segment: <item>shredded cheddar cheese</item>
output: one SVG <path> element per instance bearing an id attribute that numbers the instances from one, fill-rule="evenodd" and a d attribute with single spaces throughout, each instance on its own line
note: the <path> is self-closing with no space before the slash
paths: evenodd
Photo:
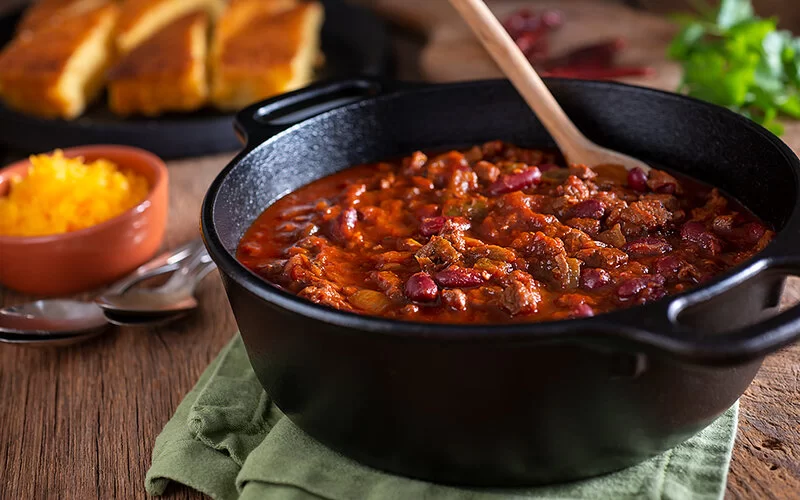
<path id="1" fill-rule="evenodd" d="M 37 236 L 69 232 L 93 226 L 119 215 L 143 201 L 149 190 L 148 182 L 144 177 L 133 172 L 121 170 L 111 161 L 100 159 L 87 164 L 83 158 L 66 158 L 59 149 L 49 155 L 35 155 L 30 157 L 31 165 L 27 176 L 19 176 L 12 179 L 9 193 L 0 199 L 0 235 L 19 236 Z"/>

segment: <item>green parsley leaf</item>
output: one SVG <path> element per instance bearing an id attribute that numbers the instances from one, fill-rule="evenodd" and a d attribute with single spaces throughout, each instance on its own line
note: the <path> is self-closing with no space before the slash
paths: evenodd
<path id="1" fill-rule="evenodd" d="M 732 109 L 757 122 L 779 135 L 784 130 L 778 120 L 780 114 L 800 119 L 800 39 L 793 37 L 789 32 L 777 29 L 777 18 L 765 19 L 755 16 L 751 0 L 723 0 L 716 11 L 701 10 L 701 16 L 682 15 L 673 18 L 682 28 L 668 47 L 668 56 L 682 64 L 684 75 L 679 90 L 689 95 Z"/>
<path id="2" fill-rule="evenodd" d="M 749 19 L 754 16 L 754 11 L 750 0 L 722 0 L 716 19 L 716 23 L 722 28 L 729 28 L 741 22 Z"/>

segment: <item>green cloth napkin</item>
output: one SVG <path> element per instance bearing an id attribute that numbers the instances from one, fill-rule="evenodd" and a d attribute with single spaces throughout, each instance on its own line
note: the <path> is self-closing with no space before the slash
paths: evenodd
<path id="1" fill-rule="evenodd" d="M 409 499 L 451 500 L 548 499 L 719 499 L 723 496 L 736 428 L 738 404 L 732 407 L 711 425 L 681 445 L 641 464 L 606 476 L 560 485 L 522 489 L 493 489 L 455 488 L 387 474 L 359 464 L 325 447 L 294 426 L 273 404 L 258 382 L 249 362 L 240 336 L 236 335 L 206 370 L 156 440 L 151 467 L 146 475 L 145 486 L 150 495 L 162 495 L 171 481 L 181 483 L 219 500 L 242 499 L 404 500 Z"/>

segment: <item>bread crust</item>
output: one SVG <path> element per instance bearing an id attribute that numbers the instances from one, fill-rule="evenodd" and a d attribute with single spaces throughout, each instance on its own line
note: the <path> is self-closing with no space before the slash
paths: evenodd
<path id="1" fill-rule="evenodd" d="M 209 17 L 206 12 L 194 12 L 176 20 L 125 55 L 110 71 L 108 88 L 109 106 L 112 112 L 122 115 L 141 114 L 149 116 L 156 116 L 169 111 L 191 111 L 202 107 L 207 102 L 208 90 L 206 66 Z"/>
<path id="2" fill-rule="evenodd" d="M 217 19 L 226 6 L 225 0 L 124 0 L 121 7 L 120 21 L 118 26 L 116 40 L 117 49 L 120 54 L 124 54 L 132 50 L 138 45 L 181 17 L 196 11 L 204 11 L 213 19 Z"/>
<path id="3" fill-rule="evenodd" d="M 237 0 L 232 4 L 216 26 L 210 57 L 212 78 L 211 91 L 211 100 L 216 107 L 226 110 L 238 109 L 259 100 L 304 86 L 312 79 L 314 66 L 319 57 L 319 34 L 324 16 L 322 5 L 318 2 L 260 2 L 256 0 Z"/>
<path id="4" fill-rule="evenodd" d="M 0 94 L 5 104 L 14 109 L 42 117 L 72 119 L 81 114 L 89 103 L 100 93 L 105 80 L 105 73 L 113 58 L 112 34 L 119 10 L 115 4 L 107 3 L 80 15 L 81 23 L 63 22 L 47 23 L 23 36 L 18 36 L 0 52 Z"/>

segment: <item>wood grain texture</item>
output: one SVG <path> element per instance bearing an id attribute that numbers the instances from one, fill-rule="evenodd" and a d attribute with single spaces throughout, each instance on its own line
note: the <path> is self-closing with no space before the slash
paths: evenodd
<path id="1" fill-rule="evenodd" d="M 201 373 L 236 329 L 216 271 L 203 282 L 199 290 L 200 309 L 196 315 L 174 325 L 150 330 L 118 329 L 91 343 L 59 350 L 37 350 L 0 344 L 0 499 L 34 499 L 146 498 L 143 484 L 155 438 Z M 728 481 L 727 499 L 794 499 L 800 491 L 800 344 L 767 358 L 758 376 L 741 400 L 740 424 Z M 170 216 L 166 246 L 173 247 L 197 235 L 199 205 L 207 186 L 232 155 L 219 156 L 170 163 L 171 187 Z M 417 79 L 414 62 L 421 44 L 407 36 L 398 36 L 394 46 L 402 78 Z M 199 499 L 203 496 L 184 487 L 171 487 L 166 499 Z M 790 124 L 785 139 L 796 151 L 800 151 L 800 124 Z M 800 300 L 800 282 L 794 280 L 784 294 L 787 304 Z M 30 299 L 0 289 L 0 304 L 15 304 Z"/>
<path id="2" fill-rule="evenodd" d="M 627 42 L 626 48 L 617 59 L 620 65 L 649 65 L 655 69 L 655 75 L 641 78 L 622 78 L 623 82 L 667 90 L 676 89 L 680 77 L 679 66 L 663 57 L 667 45 L 675 32 L 675 27 L 663 17 L 627 7 L 616 3 L 591 0 L 488 0 L 487 4 L 499 19 L 503 19 L 519 8 L 553 8 L 563 12 L 565 25 L 550 36 L 551 54 L 559 55 L 583 45 L 622 36 Z M 373 8 L 399 23 L 427 34 L 428 42 L 420 56 L 421 73 L 426 80 L 441 82 L 497 78 L 504 76 L 447 1 L 433 2 L 426 0 L 373 0 Z"/>

